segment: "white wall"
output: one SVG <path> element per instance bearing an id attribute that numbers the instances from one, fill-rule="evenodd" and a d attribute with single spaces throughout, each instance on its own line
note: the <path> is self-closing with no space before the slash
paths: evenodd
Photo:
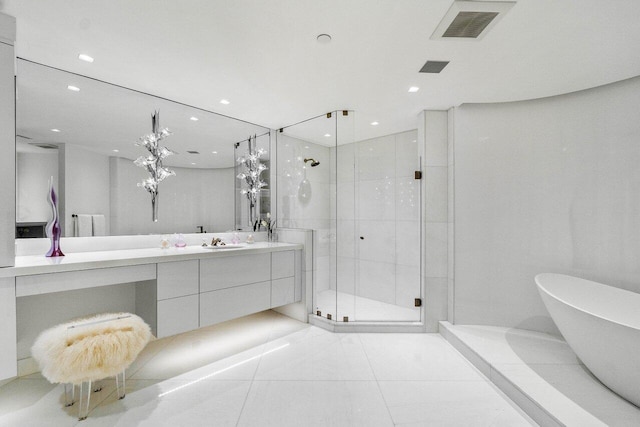
<path id="1" fill-rule="evenodd" d="M 197 226 L 202 225 L 207 232 L 220 232 L 232 230 L 234 226 L 234 184 L 235 176 L 233 168 L 219 169 L 171 168 L 176 172 L 176 176 L 168 177 L 159 184 L 159 203 L 158 222 L 152 222 L 151 197 L 146 190 L 136 186 L 148 175 L 145 170 L 134 165 L 131 160 L 112 157 L 110 166 L 111 174 L 111 235 L 164 234 L 197 232 Z"/>
<path id="2" fill-rule="evenodd" d="M 106 232 L 108 236 L 110 231 L 109 216 L 110 209 L 109 192 L 109 157 L 90 151 L 78 146 L 67 144 L 61 144 L 59 151 L 61 157 L 60 166 L 60 186 L 57 190 L 59 198 L 59 216 L 64 218 L 63 236 L 74 237 L 72 214 L 100 214 L 105 215 L 106 223 Z"/>
<path id="3" fill-rule="evenodd" d="M 17 222 L 48 222 L 51 218 L 51 209 L 48 199 L 48 182 L 50 177 L 54 176 L 54 187 L 57 192 L 59 188 L 58 179 L 58 150 L 50 150 L 53 152 L 37 153 L 17 153 L 16 160 L 17 211 L 16 218 Z"/>
<path id="4" fill-rule="evenodd" d="M 565 273 L 640 292 L 640 121 L 637 116 L 640 97 L 640 77 L 572 94 L 537 100 L 501 104 L 463 105 L 455 110 L 455 322 L 459 324 L 490 324 L 553 332 L 557 332 L 539 298 L 533 279 L 536 274 L 544 272 Z"/>

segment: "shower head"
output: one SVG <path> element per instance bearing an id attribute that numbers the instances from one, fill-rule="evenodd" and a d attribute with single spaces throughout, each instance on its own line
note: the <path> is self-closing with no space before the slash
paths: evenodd
<path id="1" fill-rule="evenodd" d="M 309 166 L 313 167 L 317 166 L 321 163 L 320 162 L 315 160 L 312 158 L 306 158 L 304 159 L 305 165 L 307 162 L 311 162 L 311 165 Z"/>

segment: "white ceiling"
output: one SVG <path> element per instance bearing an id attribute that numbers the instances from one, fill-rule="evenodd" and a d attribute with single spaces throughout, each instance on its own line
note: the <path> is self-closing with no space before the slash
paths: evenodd
<path id="1" fill-rule="evenodd" d="M 0 11 L 17 17 L 17 56 L 274 128 L 278 128 L 335 109 L 356 110 L 356 140 L 416 128 L 416 115 L 422 109 L 443 109 L 463 103 L 496 102 L 537 98 L 575 91 L 640 75 L 640 0 L 520 0 L 481 41 L 429 40 L 432 33 L 451 5 L 453 0 L 181 0 L 0 0 Z M 441 74 L 427 75 L 417 73 L 427 59 L 452 61 Z M 330 44 L 317 44 L 316 35 L 327 32 L 333 39 Z M 95 57 L 93 65 L 77 60 L 79 52 Z M 419 93 L 407 93 L 409 86 L 420 86 Z M 221 98 L 230 99 L 231 105 L 219 104 Z M 375 128 L 368 124 L 375 120 L 381 124 Z"/>

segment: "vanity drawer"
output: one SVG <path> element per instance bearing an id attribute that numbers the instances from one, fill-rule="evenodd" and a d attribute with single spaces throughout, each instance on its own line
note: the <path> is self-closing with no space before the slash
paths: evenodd
<path id="1" fill-rule="evenodd" d="M 166 262 L 157 264 L 157 299 L 160 300 L 182 296 L 199 294 L 199 265 L 198 260 L 188 260 L 186 261 Z"/>
<path id="2" fill-rule="evenodd" d="M 271 262 L 271 279 L 277 279 L 294 276 L 295 264 L 294 251 L 283 251 L 281 252 L 273 252 Z"/>
<path id="3" fill-rule="evenodd" d="M 289 277 L 287 278 L 278 279 L 272 281 L 271 288 L 271 307 L 278 307 L 286 304 L 293 303 L 295 299 L 295 282 L 294 277 Z"/>
<path id="4" fill-rule="evenodd" d="M 199 299 L 198 295 L 191 295 L 187 296 L 158 301 L 157 306 L 157 337 L 161 338 L 196 329 L 199 327 Z"/>
<path id="5" fill-rule="evenodd" d="M 200 294 L 200 327 L 206 326 L 254 313 L 265 310 L 270 308 L 271 281 L 266 281 L 247 285 L 239 286 Z"/>
<path id="6" fill-rule="evenodd" d="M 54 273 L 49 273 L 16 277 L 16 297 L 64 291 L 87 288 L 148 280 L 152 280 L 156 278 L 156 264 L 147 264 L 143 265 L 85 270 Z"/>
<path id="7" fill-rule="evenodd" d="M 271 258 L 271 253 L 262 253 L 264 254 L 241 255 L 237 256 L 221 257 L 200 260 L 200 292 L 206 292 L 270 280 Z"/>

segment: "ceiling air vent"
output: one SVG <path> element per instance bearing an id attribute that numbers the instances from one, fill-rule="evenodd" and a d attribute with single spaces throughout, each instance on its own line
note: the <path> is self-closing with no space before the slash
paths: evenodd
<path id="1" fill-rule="evenodd" d="M 497 12 L 459 12 L 441 37 L 477 38 L 498 14 Z"/>
<path id="2" fill-rule="evenodd" d="M 427 61 L 420 70 L 419 72 L 422 73 L 440 73 L 445 67 L 449 62 L 450 61 Z"/>
<path id="3" fill-rule="evenodd" d="M 192 154 L 201 154 L 197 151 L 187 150 L 187 153 Z"/>
<path id="4" fill-rule="evenodd" d="M 478 40 L 484 37 L 489 31 L 516 2 L 488 1 L 455 1 L 450 8 L 432 35 L 430 39 L 439 40 Z"/>

